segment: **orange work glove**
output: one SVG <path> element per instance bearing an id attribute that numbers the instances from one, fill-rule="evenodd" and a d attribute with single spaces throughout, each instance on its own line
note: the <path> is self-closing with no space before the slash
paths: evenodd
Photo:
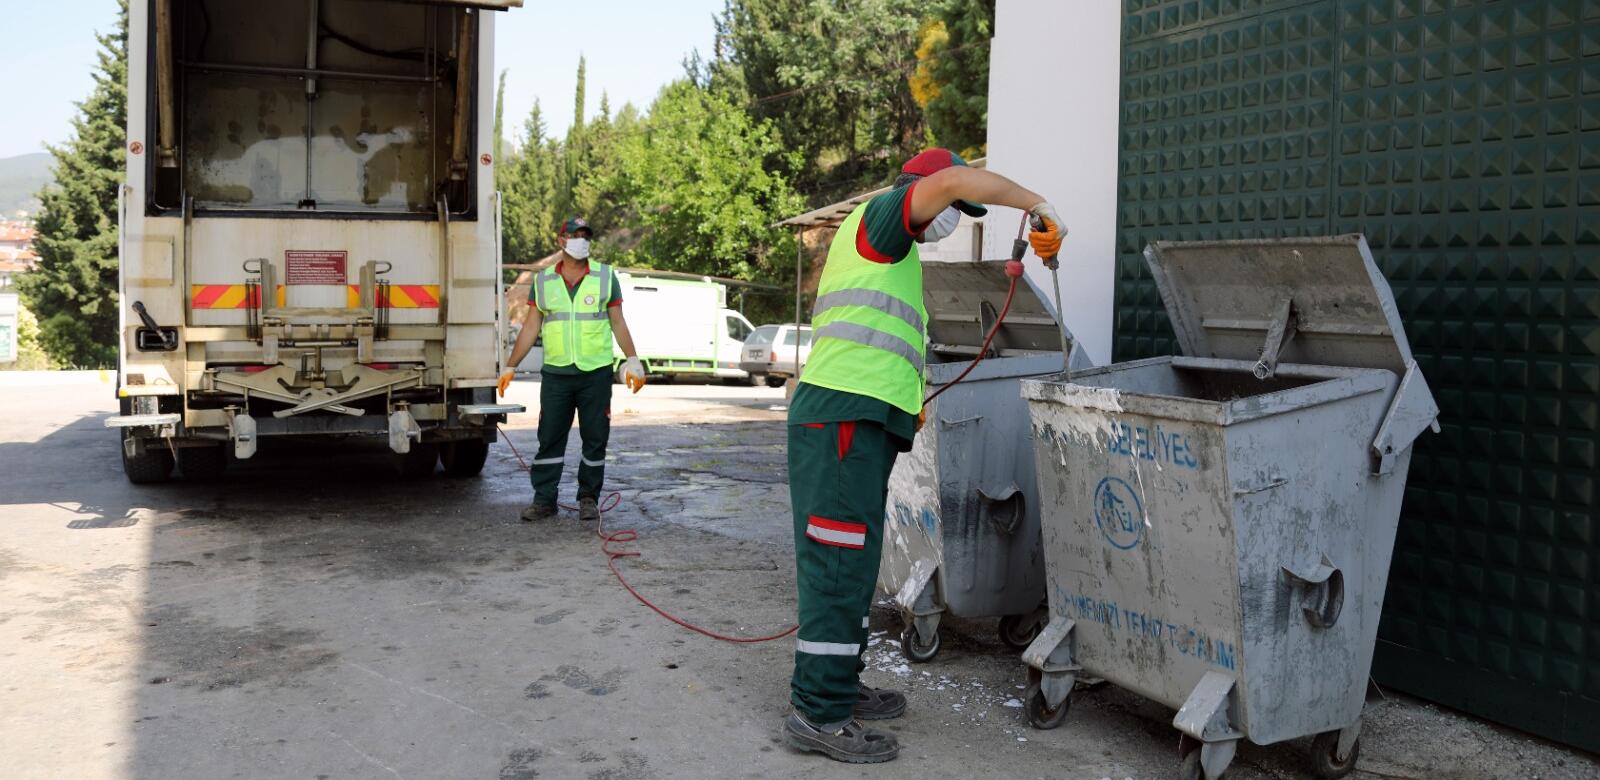
<path id="1" fill-rule="evenodd" d="M 498 394 L 503 397 L 514 378 L 514 371 L 507 371 L 499 377 L 497 384 Z"/>
<path id="2" fill-rule="evenodd" d="M 922 428 L 924 427 L 926 419 L 926 407 L 924 406 L 919 412 L 917 416 L 914 432 L 919 433 Z"/>
<path id="3" fill-rule="evenodd" d="M 625 383 L 632 392 L 636 393 L 647 384 L 646 373 L 641 361 L 636 357 L 628 357 L 623 368 L 623 374 Z"/>
<path id="4" fill-rule="evenodd" d="M 1067 229 L 1053 207 L 1048 202 L 1042 202 L 1029 209 L 1031 228 L 1028 239 L 1036 255 L 1043 259 L 1050 259 L 1059 255 L 1062 242 L 1067 234 Z"/>

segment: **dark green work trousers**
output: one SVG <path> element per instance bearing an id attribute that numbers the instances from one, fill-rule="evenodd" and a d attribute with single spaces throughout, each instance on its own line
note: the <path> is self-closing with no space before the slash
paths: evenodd
<path id="1" fill-rule="evenodd" d="M 578 476 L 578 498 L 598 498 L 603 485 L 605 460 L 610 424 L 610 406 L 612 395 L 612 372 L 606 368 L 579 374 L 542 373 L 538 430 L 539 448 L 529 470 L 536 504 L 553 505 L 557 503 L 565 452 L 575 412 L 578 420 L 582 445 Z"/>
<path id="2" fill-rule="evenodd" d="M 830 724 L 850 718 L 857 699 L 859 674 L 864 667 L 862 656 L 868 637 L 867 620 L 879 569 L 888 479 L 898 452 L 884 426 L 866 420 L 851 422 L 791 424 L 788 429 L 788 460 L 797 565 L 799 628 L 791 690 L 792 705 L 815 724 Z"/>

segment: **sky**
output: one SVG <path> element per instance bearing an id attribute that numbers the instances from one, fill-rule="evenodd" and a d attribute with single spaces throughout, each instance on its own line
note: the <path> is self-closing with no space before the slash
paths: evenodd
<path id="1" fill-rule="evenodd" d="M 614 112 L 627 101 L 645 109 L 662 85 L 682 75 L 681 60 L 695 48 L 709 56 L 714 34 L 713 15 L 722 9 L 724 0 L 525 0 L 525 7 L 497 15 L 496 67 L 508 70 L 505 114 L 506 134 L 520 140 L 523 123 L 536 98 L 541 102 L 550 133 L 561 136 L 571 124 L 576 68 L 580 54 L 587 56 L 587 116 L 597 112 L 602 91 L 608 93 Z M 28 33 L 9 37 L 0 52 L 0 70 L 6 80 L 0 90 L 12 108 L 12 120 L 0 123 L 0 158 L 44 150 L 44 143 L 58 143 L 68 138 L 76 104 L 90 93 L 97 46 L 93 33 L 110 29 L 115 22 L 116 0 L 63 0 L 52 3 L 20 3 L 7 11 L 7 27 Z M 28 121 L 16 121 L 18 107 L 24 107 Z"/>

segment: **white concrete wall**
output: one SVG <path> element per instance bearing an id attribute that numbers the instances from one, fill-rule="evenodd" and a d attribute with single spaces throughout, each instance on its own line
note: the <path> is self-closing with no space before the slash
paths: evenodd
<path id="1" fill-rule="evenodd" d="M 1117 168 L 1120 54 L 1120 0 L 999 0 L 991 60 L 988 125 L 988 168 L 1013 179 L 1049 199 L 1067 223 L 1070 233 L 1061 257 L 1062 300 L 1067 325 L 1096 365 L 1108 364 L 1111 356 L 1116 245 Z M 991 259 L 1008 257 L 1020 214 L 1008 208 L 993 208 L 986 220 L 984 257 Z M 1027 264 L 1031 280 L 1050 298 L 1051 276 L 1030 254 Z"/>

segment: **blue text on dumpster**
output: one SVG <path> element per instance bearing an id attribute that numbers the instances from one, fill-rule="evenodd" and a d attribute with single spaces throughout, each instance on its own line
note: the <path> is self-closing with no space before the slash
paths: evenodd
<path id="1" fill-rule="evenodd" d="M 1182 433 L 1166 430 L 1159 423 L 1152 427 L 1136 426 L 1112 421 L 1104 431 L 1104 444 L 1108 452 L 1136 459 L 1196 470 L 1200 465 L 1188 436 Z"/>
<path id="2" fill-rule="evenodd" d="M 1197 628 L 1164 620 L 1159 616 L 1121 607 L 1114 601 L 1068 592 L 1058 586 L 1056 596 L 1061 602 L 1062 614 L 1073 619 L 1103 625 L 1118 633 L 1126 632 L 1152 643 L 1165 643 L 1183 655 L 1194 657 L 1223 669 L 1234 670 L 1236 665 L 1236 648 L 1234 644 L 1214 638 Z"/>

